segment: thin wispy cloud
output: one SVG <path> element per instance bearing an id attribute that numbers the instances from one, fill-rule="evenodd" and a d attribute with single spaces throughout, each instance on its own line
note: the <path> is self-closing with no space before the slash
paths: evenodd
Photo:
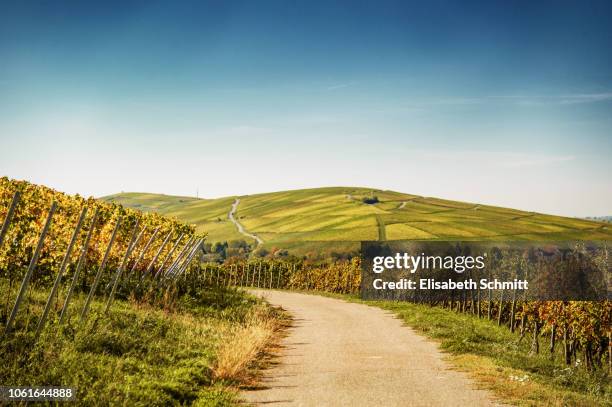
<path id="1" fill-rule="evenodd" d="M 565 163 L 573 161 L 577 158 L 572 155 L 556 155 L 506 152 L 496 151 L 428 151 L 419 152 L 421 155 L 430 159 L 450 161 L 460 163 L 476 163 L 485 167 L 510 168 L 541 167 Z"/>
<path id="2" fill-rule="evenodd" d="M 422 100 L 419 104 L 424 105 L 441 105 L 460 106 L 505 103 L 528 106 L 562 105 L 581 104 L 604 102 L 612 100 L 612 92 L 603 92 L 601 93 L 582 93 L 570 94 L 548 95 L 495 95 L 479 97 L 445 97 Z"/>
<path id="3" fill-rule="evenodd" d="M 520 168 L 525 167 L 546 166 L 550 165 L 563 163 L 575 160 L 575 157 L 570 155 L 566 156 L 558 156 L 536 155 L 518 155 L 515 157 L 508 157 L 505 162 L 502 162 L 501 165 L 508 168 Z"/>
<path id="4" fill-rule="evenodd" d="M 348 88 L 355 85 L 355 82 L 348 82 L 344 83 L 339 83 L 332 85 L 328 86 L 326 89 L 327 91 L 331 91 Z"/>
<path id="5" fill-rule="evenodd" d="M 605 101 L 612 100 L 612 92 L 608 92 L 606 93 L 585 94 L 567 95 L 561 99 L 563 100 L 559 103 L 564 104 L 588 103 L 592 103 Z"/>

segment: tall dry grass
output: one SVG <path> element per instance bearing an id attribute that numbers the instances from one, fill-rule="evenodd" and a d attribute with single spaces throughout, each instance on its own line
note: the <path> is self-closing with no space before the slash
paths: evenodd
<path id="1" fill-rule="evenodd" d="M 238 326 L 227 326 L 228 331 L 222 336 L 225 340 L 218 345 L 216 363 L 213 369 L 214 376 L 218 379 L 241 381 L 247 379 L 249 367 L 259 354 L 265 350 L 272 340 L 275 333 L 279 327 L 278 319 L 274 318 L 269 309 L 263 305 L 255 308 L 246 319 L 244 323 Z"/>

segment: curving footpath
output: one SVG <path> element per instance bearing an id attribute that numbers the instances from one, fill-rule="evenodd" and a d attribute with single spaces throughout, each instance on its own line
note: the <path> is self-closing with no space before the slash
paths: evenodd
<path id="1" fill-rule="evenodd" d="M 237 211 L 238 204 L 239 204 L 241 199 L 237 198 L 232 205 L 231 209 L 228 215 L 228 219 L 236 225 L 238 232 L 244 235 L 257 241 L 258 245 L 263 244 L 263 240 L 255 234 L 250 233 L 245 230 L 243 225 L 234 217 Z"/>
<path id="2" fill-rule="evenodd" d="M 477 390 L 472 382 L 465 374 L 451 370 L 435 344 L 418 335 L 389 313 L 378 308 L 319 296 L 281 291 L 253 290 L 254 294 L 262 296 L 272 304 L 281 306 L 293 315 L 294 323 L 288 335 L 282 342 L 277 365 L 265 372 L 259 388 L 241 393 L 245 401 L 257 405 L 290 406 L 491 406 L 498 405 L 487 391 Z"/>

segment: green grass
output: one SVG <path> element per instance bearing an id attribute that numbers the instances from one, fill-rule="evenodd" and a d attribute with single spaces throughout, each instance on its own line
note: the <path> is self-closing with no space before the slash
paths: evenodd
<path id="1" fill-rule="evenodd" d="M 417 196 L 398 192 L 346 187 L 329 187 L 288 191 L 242 196 L 237 216 L 246 229 L 264 239 L 266 247 L 281 247 L 304 253 L 318 244 L 322 250 L 333 250 L 338 242 L 354 242 L 350 246 L 356 250 L 360 240 L 450 239 L 499 240 L 553 240 L 576 239 L 605 240 L 612 238 L 611 225 L 600 222 L 542 214 L 506 208 Z M 235 197 L 212 199 L 200 199 L 141 193 L 124 193 L 101 198 L 105 200 L 148 211 L 156 211 L 196 225 L 199 231 L 207 231 L 211 242 L 238 239 L 245 239 L 228 220 L 228 214 Z M 380 201 L 375 204 L 364 204 L 361 198 L 376 195 Z"/>
<path id="2" fill-rule="evenodd" d="M 216 199 L 200 199 L 189 197 L 182 197 L 158 194 L 140 193 L 122 193 L 102 198 L 103 200 L 116 203 L 128 207 L 144 211 L 155 212 L 175 218 L 196 226 L 196 233 L 208 232 L 208 241 L 214 242 L 244 239 L 243 235 L 239 234 L 235 226 L 227 217 L 235 197 L 228 197 Z"/>
<path id="3" fill-rule="evenodd" d="M 102 303 L 96 300 L 93 304 L 92 314 L 85 326 L 79 328 L 75 318 L 58 332 L 56 323 L 49 326 L 36 343 L 33 339 L 32 330 L 36 318 L 27 315 L 39 315 L 45 298 L 44 291 L 35 289 L 28 304 L 29 313 L 24 309 L 17 329 L 9 339 L 5 338 L 0 342 L 0 382 L 4 385 L 53 385 L 77 388 L 78 405 L 96 406 L 115 405 L 146 406 L 189 405 L 235 405 L 239 403 L 236 388 L 241 385 L 245 374 L 240 367 L 233 369 L 241 376 L 219 379 L 216 375 L 220 357 L 227 344 L 237 343 L 251 331 L 261 332 L 260 321 L 274 321 L 279 315 L 260 301 L 242 292 L 201 290 L 196 296 L 183 297 L 170 309 L 125 301 L 116 301 L 108 317 L 101 315 Z M 224 369 L 231 369 L 228 363 L 244 363 L 243 354 L 225 356 Z M 73 313 L 82 305 L 84 296 L 78 295 Z M 2 285 L 0 293 L 6 294 L 6 285 Z"/>

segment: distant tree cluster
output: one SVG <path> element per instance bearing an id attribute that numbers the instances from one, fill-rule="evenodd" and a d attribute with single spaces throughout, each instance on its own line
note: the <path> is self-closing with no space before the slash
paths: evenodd
<path id="1" fill-rule="evenodd" d="M 226 241 L 211 243 L 205 243 L 204 248 L 206 253 L 205 257 L 205 261 L 216 262 L 222 262 L 230 258 L 237 258 L 244 259 L 248 258 L 253 248 L 244 240 L 240 240 L 233 240 L 228 242 Z"/>

